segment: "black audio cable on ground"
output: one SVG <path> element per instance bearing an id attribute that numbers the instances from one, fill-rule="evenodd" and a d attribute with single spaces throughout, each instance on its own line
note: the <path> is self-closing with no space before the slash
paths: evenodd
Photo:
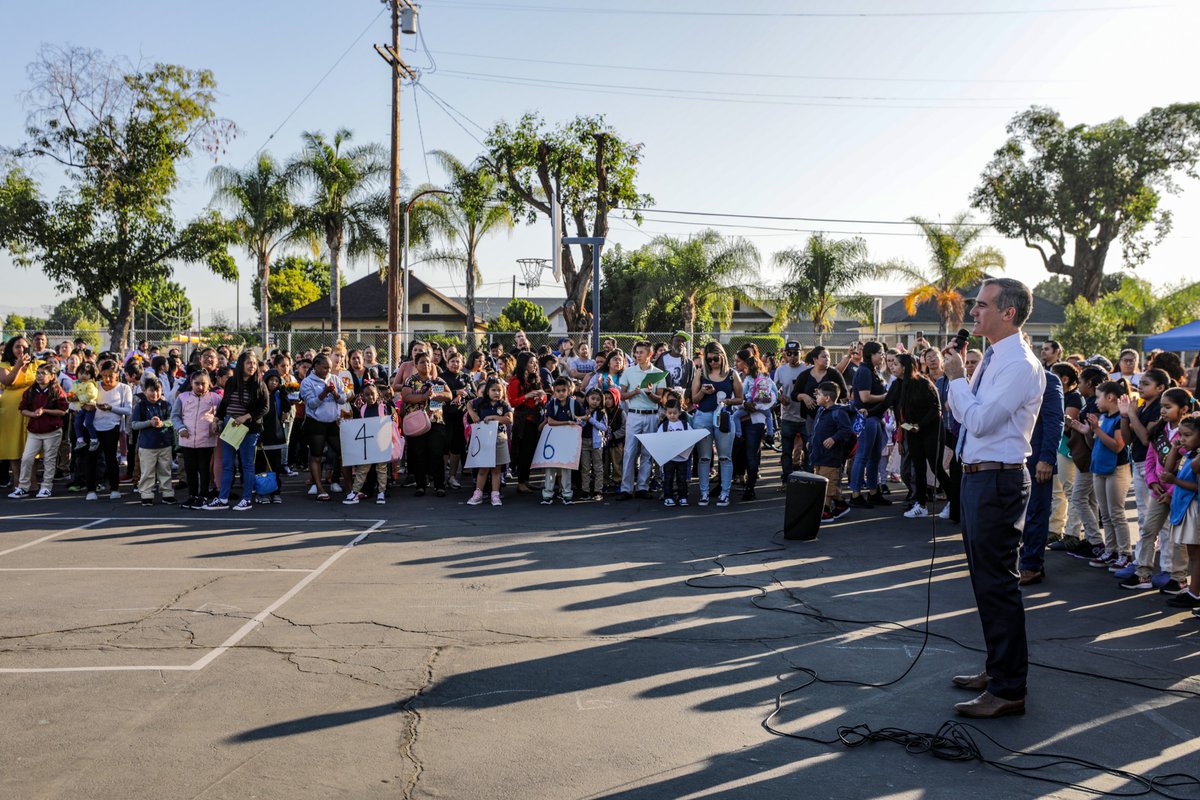
<path id="1" fill-rule="evenodd" d="M 1007 747 L 972 724 L 946 720 L 934 734 L 889 727 L 874 729 L 864 723 L 836 728 L 836 737 L 827 739 L 782 731 L 771 723 L 783 711 L 785 699 L 815 684 L 884 688 L 900 682 L 911 673 L 923 655 L 931 637 L 948 641 L 967 651 L 987 654 L 986 650 L 930 630 L 933 572 L 937 554 L 937 516 L 930 514 L 932 543 L 927 573 L 924 623 L 921 629 L 893 620 L 868 620 L 834 617 L 820 612 L 762 604 L 768 593 L 761 585 L 744 583 L 701 584 L 705 580 L 726 575 L 725 558 L 787 551 L 786 544 L 719 555 L 711 559 L 720 570 L 715 574 L 687 578 L 684 585 L 705 589 L 751 589 L 758 593 L 750 598 L 750 603 L 761 610 L 794 614 L 822 622 L 892 628 L 922 634 L 921 646 L 909 664 L 897 677 L 878 683 L 847 679 L 822 678 L 815 669 L 792 664 L 792 669 L 808 677 L 803 683 L 776 694 L 773 711 L 760 723 L 772 735 L 829 746 L 840 744 L 850 749 L 881 741 L 902 745 L 909 754 L 927 753 L 940 760 L 978 762 L 1015 775 L 1101 796 L 1132 797 L 1155 794 L 1171 800 L 1195 800 L 1200 797 L 1200 778 L 1183 772 L 1146 776 L 1068 755 L 1022 751 Z M 1051 767 L 1075 768 L 1136 783 L 1131 791 L 1103 791 L 1068 780 L 1037 774 Z M 1180 688 L 1158 687 L 1136 681 L 1030 660 L 1028 665 L 1048 670 L 1108 681 L 1187 698 L 1200 698 L 1200 692 Z M 772 573 L 770 580 L 798 605 L 804 607 L 805 603 Z M 984 738 L 1001 753 L 995 758 L 988 758 L 972 733 Z M 1174 794 L 1170 789 L 1191 788 L 1192 794 Z M 939 432 L 940 452 L 944 446 L 944 428 Z"/>

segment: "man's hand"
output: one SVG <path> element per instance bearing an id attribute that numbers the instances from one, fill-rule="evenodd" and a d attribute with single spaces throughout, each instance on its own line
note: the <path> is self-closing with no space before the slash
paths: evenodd
<path id="1" fill-rule="evenodd" d="M 1047 462 L 1039 461 L 1036 466 L 1035 471 L 1035 478 L 1040 483 L 1045 483 L 1051 480 L 1053 476 L 1054 466 Z"/>
<path id="2" fill-rule="evenodd" d="M 831 449 L 836 443 L 833 437 L 829 437 L 822 442 L 823 446 L 827 449 Z"/>
<path id="3" fill-rule="evenodd" d="M 956 349 L 951 346 L 946 348 L 943 352 L 944 361 L 943 370 L 947 377 L 951 380 L 955 380 L 965 377 L 965 366 L 961 356 Z"/>

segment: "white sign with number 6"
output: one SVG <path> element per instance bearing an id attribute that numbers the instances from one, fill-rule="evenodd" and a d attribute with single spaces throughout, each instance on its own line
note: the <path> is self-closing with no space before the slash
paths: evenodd
<path id="1" fill-rule="evenodd" d="M 580 461 L 582 428 L 577 425 L 553 426 L 547 425 L 541 433 L 531 466 L 532 469 L 556 468 L 577 469 Z"/>
<path id="2" fill-rule="evenodd" d="M 340 444 L 343 467 L 384 463 L 392 461 L 392 435 L 393 419 L 389 416 L 342 420 L 340 427 Z"/>

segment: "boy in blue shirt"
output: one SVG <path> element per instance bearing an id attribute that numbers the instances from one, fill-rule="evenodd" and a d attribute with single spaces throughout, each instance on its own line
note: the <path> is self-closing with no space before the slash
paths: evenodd
<path id="1" fill-rule="evenodd" d="M 553 395 L 544 408 L 544 417 L 539 429 L 549 426 L 575 426 L 584 424 L 587 420 L 585 411 L 577 399 L 570 396 L 571 384 L 569 378 L 561 377 L 553 382 Z M 563 505 L 571 505 L 573 500 L 572 469 L 552 467 L 547 467 L 544 471 L 544 480 L 541 504 L 552 505 L 556 482 L 561 486 Z"/>
<path id="2" fill-rule="evenodd" d="M 137 433 L 136 445 L 140 474 L 138 485 L 142 505 L 153 505 L 155 483 L 157 482 L 162 493 L 162 503 L 174 503 L 174 486 L 171 479 L 174 432 L 171 420 L 171 407 L 162 397 L 162 384 L 156 377 L 145 378 L 143 386 L 144 397 L 134 407 L 132 416 L 131 429 Z"/>
<path id="3" fill-rule="evenodd" d="M 840 483 L 842 467 L 855 440 L 850 406 L 838 403 L 841 389 L 835 382 L 825 381 L 818 386 L 815 397 L 818 407 L 814 418 L 810 446 L 810 461 L 816 474 L 827 478 L 825 509 L 822 516 L 823 521 L 837 519 L 849 512 L 849 506 L 841 497 Z"/>

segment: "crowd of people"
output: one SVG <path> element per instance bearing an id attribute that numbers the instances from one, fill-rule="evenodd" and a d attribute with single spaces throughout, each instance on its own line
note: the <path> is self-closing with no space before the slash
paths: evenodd
<path id="1" fill-rule="evenodd" d="M 513 483 L 517 494 L 538 494 L 532 463 L 544 426 L 579 425 L 582 444 L 578 470 L 544 470 L 541 503 L 659 498 L 667 506 L 730 505 L 737 485 L 743 502 L 756 499 L 764 453 L 778 451 L 783 482 L 799 468 L 827 478 L 824 521 L 861 509 L 901 504 L 904 517 L 958 520 L 959 425 L 951 411 L 942 351 L 920 336 L 909 348 L 872 341 L 854 344 L 836 360 L 827 348 L 788 341 L 780 354 L 762 354 L 753 343 L 731 353 L 715 340 L 695 349 L 682 330 L 666 342 L 637 341 L 628 354 L 609 338 L 594 355 L 585 341 L 533 348 L 521 332 L 511 353 L 498 343 L 470 354 L 432 342 L 414 342 L 396 370 L 386 368 L 373 348 L 347 349 L 343 343 L 299 353 L 200 347 L 187 354 L 142 343 L 128 353 L 96 352 L 80 339 L 51 348 L 42 332 L 9 338 L 0 357 L 0 459 L 13 499 L 52 497 L 57 479 L 89 500 L 121 498 L 121 483 L 131 483 L 143 505 L 166 501 L 190 509 L 246 511 L 256 504 L 281 503 L 285 479 L 304 473 L 307 494 L 318 502 L 385 502 L 393 491 L 408 487 L 418 496 L 474 487 L 467 503 L 501 505 L 504 487 Z M 1033 482 L 1020 565 L 1023 586 L 1045 579 L 1045 549 L 1061 551 L 1114 573 L 1123 589 L 1160 589 L 1174 606 L 1200 607 L 1200 535 L 1196 528 L 1194 460 L 1200 441 L 1195 362 L 1187 369 L 1175 353 L 1151 352 L 1143 369 L 1139 352 L 1124 349 L 1116 358 L 1065 353 L 1057 341 L 1038 344 L 1048 383 L 1028 465 Z M 346 418 L 392 416 L 403 435 L 403 457 L 391 463 L 343 467 L 338 428 Z M 638 443 L 638 434 L 689 428 L 710 433 L 689 453 L 658 465 Z M 498 422 L 495 468 L 468 470 L 464 465 L 472 424 Z M 963 358 L 968 379 L 981 367 L 985 353 L 969 349 Z M 1124 511 L 1131 490 L 1137 506 L 1136 531 Z"/>

